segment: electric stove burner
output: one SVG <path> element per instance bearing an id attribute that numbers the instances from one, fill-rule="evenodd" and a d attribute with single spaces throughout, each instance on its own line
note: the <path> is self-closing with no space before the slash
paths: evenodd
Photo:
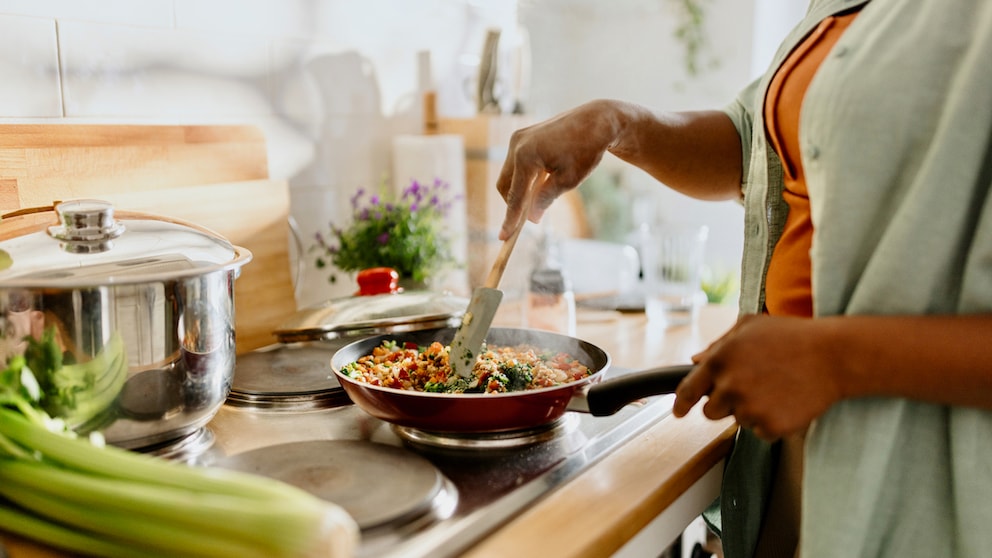
<path id="1" fill-rule="evenodd" d="M 329 363 L 338 345 L 314 342 L 288 345 L 278 345 L 237 356 L 234 379 L 227 401 L 230 405 L 259 409 L 296 411 L 336 407 L 351 403 L 332 371 Z"/>
<path id="2" fill-rule="evenodd" d="M 194 462 L 209 449 L 214 445 L 214 433 L 208 427 L 201 427 L 190 433 L 179 438 L 137 449 L 135 451 L 171 460 L 185 462 Z"/>
<path id="3" fill-rule="evenodd" d="M 274 478 L 298 487 L 344 508 L 355 520 L 363 532 L 385 528 L 427 523 L 444 519 L 453 514 L 457 501 L 457 493 L 453 485 L 428 460 L 397 447 L 359 440 L 320 440 L 288 443 L 265 447 L 230 456 L 217 461 L 214 465 Z"/>
<path id="4" fill-rule="evenodd" d="M 561 438 L 576 430 L 579 420 L 573 413 L 567 413 L 558 419 L 549 423 L 531 428 L 509 431 L 474 433 L 432 432 L 404 426 L 393 425 L 393 429 L 400 438 L 414 445 L 447 449 L 515 449 Z"/>

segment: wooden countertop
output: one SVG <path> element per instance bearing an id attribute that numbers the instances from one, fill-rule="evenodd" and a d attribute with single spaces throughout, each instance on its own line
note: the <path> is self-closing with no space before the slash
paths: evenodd
<path id="1" fill-rule="evenodd" d="M 465 558 L 481 558 L 511 556 L 600 557 L 612 555 L 659 516 L 663 516 L 675 502 L 723 461 L 729 451 L 737 426 L 731 418 L 713 422 L 703 417 L 698 407 L 683 419 L 669 417 L 652 426 L 576 478 L 538 502 L 517 518 L 482 541 L 465 554 Z M 736 319 L 736 308 L 710 305 L 702 309 L 698 325 L 662 329 L 649 322 L 643 314 L 580 311 L 577 336 L 601 346 L 611 354 L 614 366 L 637 369 L 664 364 L 684 363 L 728 329 Z M 10 558 L 41 558 L 65 556 L 8 535 L 0 534 Z"/>

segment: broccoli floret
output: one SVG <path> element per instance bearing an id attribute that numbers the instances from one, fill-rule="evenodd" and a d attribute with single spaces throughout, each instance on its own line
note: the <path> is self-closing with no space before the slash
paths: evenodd
<path id="1" fill-rule="evenodd" d="M 449 379 L 447 392 L 457 393 L 479 391 L 473 389 L 469 380 L 459 377 L 454 379 Z"/>
<path id="2" fill-rule="evenodd" d="M 434 393 L 458 393 L 471 391 L 468 380 L 460 378 L 449 379 L 447 382 L 426 382 L 422 391 Z"/>
<path id="3" fill-rule="evenodd" d="M 513 365 L 506 364 L 500 365 L 500 375 L 506 378 L 506 383 L 500 382 L 505 386 L 507 391 L 518 391 L 526 389 L 533 380 L 532 365 L 521 363 L 517 363 Z"/>
<path id="4" fill-rule="evenodd" d="M 438 382 L 427 382 L 424 386 L 424 391 L 432 393 L 441 393 L 449 391 L 444 383 Z"/>

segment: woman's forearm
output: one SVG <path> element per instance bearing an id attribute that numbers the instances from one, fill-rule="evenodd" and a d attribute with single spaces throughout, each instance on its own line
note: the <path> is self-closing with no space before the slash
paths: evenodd
<path id="1" fill-rule="evenodd" d="M 852 316 L 821 318 L 820 325 L 838 360 L 837 372 L 843 376 L 838 384 L 845 390 L 843 397 L 880 396 L 895 396 L 943 404 L 992 409 L 992 314 L 955 316 Z"/>
<path id="2" fill-rule="evenodd" d="M 644 107 L 628 103 L 614 102 L 614 110 L 618 113 L 619 133 L 608 149 L 613 155 L 642 169 L 664 184 L 691 197 L 704 200 L 740 199 L 742 177 L 741 142 L 738 132 L 729 117 L 718 111 L 655 113 Z"/>

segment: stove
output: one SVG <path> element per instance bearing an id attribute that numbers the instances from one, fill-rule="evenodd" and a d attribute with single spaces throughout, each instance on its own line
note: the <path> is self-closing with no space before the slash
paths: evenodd
<path id="1" fill-rule="evenodd" d="M 321 390 L 297 389 L 286 383 L 268 395 L 239 386 L 237 378 L 230 398 L 204 430 L 191 437 L 186 448 L 164 448 L 158 453 L 197 464 L 224 467 L 270 476 L 305 489 L 343 507 L 356 521 L 363 532 L 358 557 L 455 557 L 561 485 L 567 483 L 623 443 L 670 414 L 674 397 L 666 396 L 643 399 L 606 418 L 570 411 L 551 424 L 522 431 L 480 435 L 456 435 L 428 432 L 388 424 L 351 405 L 338 384 Z M 611 369 L 606 378 L 622 375 L 630 370 Z M 294 364 L 291 375 L 300 375 Z M 264 355 L 269 362 L 280 360 Z"/>

